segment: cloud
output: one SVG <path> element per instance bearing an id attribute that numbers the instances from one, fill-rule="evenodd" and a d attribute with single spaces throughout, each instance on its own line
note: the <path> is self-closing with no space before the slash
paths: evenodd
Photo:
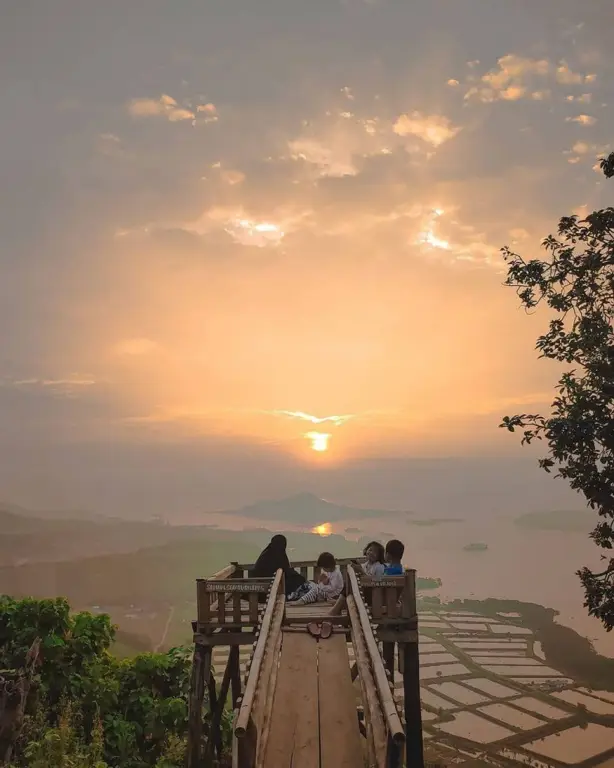
<path id="1" fill-rule="evenodd" d="M 486 103 L 498 100 L 507 100 L 514 101 L 522 98 L 528 93 L 528 83 L 532 78 L 547 76 L 551 68 L 550 62 L 545 59 L 532 59 L 513 54 L 509 54 L 498 59 L 497 66 L 482 76 L 481 81 L 482 85 L 470 87 L 465 96 L 466 99 L 476 98 L 481 101 Z"/>
<path id="2" fill-rule="evenodd" d="M 536 59 L 514 54 L 508 54 L 498 59 L 496 67 L 491 69 L 481 77 L 479 85 L 470 85 L 465 95 L 465 99 L 491 103 L 497 101 L 516 101 L 525 98 L 539 101 L 549 97 L 550 91 L 541 85 L 547 80 L 552 80 L 561 85 L 574 85 L 595 82 L 590 74 L 586 76 L 572 70 L 566 62 L 562 61 L 556 66 L 547 58 Z"/>
<path id="3" fill-rule="evenodd" d="M 355 175 L 358 171 L 353 161 L 351 151 L 347 148 L 334 149 L 313 138 L 299 138 L 290 141 L 288 145 L 292 159 L 303 161 L 316 167 L 322 176 L 339 177 Z"/>
<path id="4" fill-rule="evenodd" d="M 10 386 L 18 389 L 35 390 L 48 390 L 56 394 L 62 394 L 68 396 L 73 396 L 81 390 L 95 386 L 98 382 L 94 376 L 75 373 L 63 377 L 51 378 L 53 377 L 43 378 L 34 377 L 3 381 L 5 386 Z"/>
<path id="5" fill-rule="evenodd" d="M 583 114 L 573 117 L 567 117 L 565 122 L 576 122 L 582 125 L 587 126 L 591 126 L 597 123 L 597 118 Z"/>
<path id="6" fill-rule="evenodd" d="M 196 114 L 192 110 L 180 107 L 175 99 L 170 96 L 163 94 L 159 99 L 143 98 L 136 98 L 131 101 L 128 108 L 131 115 L 135 117 L 141 117 L 164 116 L 171 122 L 177 122 L 187 120 L 195 120 Z M 208 104 L 203 107 L 208 115 L 210 115 L 210 111 L 204 108 L 214 106 Z M 197 107 L 197 111 L 201 112 L 201 107 Z"/>
<path id="7" fill-rule="evenodd" d="M 395 122 L 393 126 L 394 133 L 403 137 L 411 135 L 416 136 L 434 147 L 438 147 L 444 143 L 452 139 L 461 131 L 461 127 L 454 125 L 449 118 L 442 115 L 425 115 L 415 110 L 414 112 L 400 115 Z"/>

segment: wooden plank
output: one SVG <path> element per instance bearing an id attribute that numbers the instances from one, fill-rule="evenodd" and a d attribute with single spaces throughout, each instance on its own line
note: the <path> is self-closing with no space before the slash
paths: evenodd
<path id="1" fill-rule="evenodd" d="M 361 563 L 366 561 L 366 557 L 362 556 L 357 558 L 336 558 L 337 565 L 341 566 L 344 565 L 349 565 L 356 561 L 356 562 Z M 316 564 L 316 560 L 299 560 L 297 561 L 292 561 L 291 566 L 296 569 L 300 569 L 302 567 L 314 567 Z M 237 568 L 246 571 L 252 571 L 256 563 L 245 564 L 232 563 Z"/>
<path id="2" fill-rule="evenodd" d="M 312 604 L 304 606 L 295 606 L 291 603 L 286 603 L 286 613 L 285 624 L 289 625 L 292 624 L 307 625 L 313 621 L 320 622 L 325 618 L 335 625 L 342 626 L 349 626 L 349 619 L 347 615 L 329 616 L 332 604 L 328 603 L 321 606 L 321 610 L 318 610 L 319 606 Z"/>
<path id="3" fill-rule="evenodd" d="M 206 581 L 199 579 L 197 582 L 197 620 L 198 624 L 204 624 L 209 623 L 211 618 L 210 605 L 210 595 L 206 589 Z"/>
<path id="4" fill-rule="evenodd" d="M 321 768 L 355 768 L 362 764 L 362 751 L 356 704 L 356 696 L 351 679 L 346 642 L 342 636 L 336 635 L 318 644 L 318 662 Z"/>
<path id="5" fill-rule="evenodd" d="M 378 586 L 376 588 L 375 585 L 372 589 L 371 600 L 370 606 L 372 615 L 375 620 L 377 620 L 381 618 L 383 614 L 383 588 Z"/>
<path id="6" fill-rule="evenodd" d="M 219 624 L 224 624 L 226 616 L 226 601 L 223 596 L 219 597 L 217 603 L 217 619 Z"/>
<path id="7" fill-rule="evenodd" d="M 242 615 L 241 594 L 233 594 L 232 603 L 233 601 L 233 623 L 241 623 L 242 619 Z"/>
<path id="8" fill-rule="evenodd" d="M 234 578 L 222 580 L 205 580 L 206 587 L 206 591 L 217 593 L 245 593 L 249 594 L 253 592 L 267 594 L 272 584 L 273 578 L 250 578 L 244 579 Z"/>
<path id="9" fill-rule="evenodd" d="M 219 571 L 212 576 L 206 580 L 223 580 L 232 577 L 235 572 L 237 567 L 235 563 L 231 563 L 223 569 Z"/>
<path id="10" fill-rule="evenodd" d="M 407 619 L 414 618 L 417 614 L 416 589 L 416 569 L 406 569 L 404 577 L 404 585 L 402 597 L 402 605 L 401 614 L 403 618 Z"/>
<path id="11" fill-rule="evenodd" d="M 401 630 L 379 625 L 377 631 L 377 638 L 379 642 L 403 642 L 418 643 L 418 632 L 414 629 L 399 629 Z"/>
<path id="12" fill-rule="evenodd" d="M 249 621 L 257 625 L 259 616 L 259 608 L 258 595 L 253 593 L 249 594 Z"/>
<path id="13" fill-rule="evenodd" d="M 304 634 L 288 634 L 283 637 L 280 665 L 279 667 L 268 741 L 263 768 L 320 768 L 319 751 L 317 656 L 319 644 L 305 632 Z"/>
<path id="14" fill-rule="evenodd" d="M 399 614 L 397 603 L 398 603 L 397 588 L 395 587 L 385 587 L 386 609 L 386 614 L 388 618 L 396 618 Z"/>

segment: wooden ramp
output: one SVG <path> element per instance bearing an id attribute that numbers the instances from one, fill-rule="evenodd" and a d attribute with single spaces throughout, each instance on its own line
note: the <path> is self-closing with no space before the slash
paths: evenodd
<path id="1" fill-rule="evenodd" d="M 345 637 L 339 633 L 318 642 L 306 632 L 284 632 L 269 734 L 264 760 L 264 768 L 355 768 L 363 764 L 363 759 L 356 705 L 356 693 L 352 685 Z"/>

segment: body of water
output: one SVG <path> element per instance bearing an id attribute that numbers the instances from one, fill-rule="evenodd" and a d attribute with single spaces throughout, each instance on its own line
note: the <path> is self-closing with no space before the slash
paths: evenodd
<path id="1" fill-rule="evenodd" d="M 585 533 L 531 530 L 518 527 L 511 519 L 466 520 L 458 523 L 447 523 L 430 526 L 402 524 L 398 519 L 345 520 L 325 529 L 355 539 L 366 536 L 383 539 L 382 531 L 402 539 L 406 545 L 405 566 L 416 568 L 420 575 L 438 577 L 443 580 L 442 599 L 465 598 L 481 599 L 494 598 L 533 602 L 559 611 L 558 621 L 590 639 L 600 654 L 614 657 L 614 632 L 607 633 L 599 621 L 589 616 L 583 605 L 583 589 L 575 572 L 585 565 L 597 569 L 604 566 L 599 560 L 600 552 Z M 256 521 L 228 515 L 210 515 L 205 522 L 214 523 L 223 528 L 241 529 L 258 527 L 291 530 L 293 526 L 271 521 Z M 463 551 L 464 545 L 482 541 L 489 546 L 486 551 Z M 357 528 L 361 533 L 345 534 L 345 528 Z M 314 521 L 314 527 L 327 521 Z M 306 529 L 294 526 L 297 531 Z"/>

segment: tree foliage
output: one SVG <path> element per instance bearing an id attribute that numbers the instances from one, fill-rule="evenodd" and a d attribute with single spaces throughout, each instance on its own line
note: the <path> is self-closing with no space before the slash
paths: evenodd
<path id="1" fill-rule="evenodd" d="M 115 632 L 107 615 L 94 616 L 85 612 L 72 615 L 68 603 L 64 598 L 40 600 L 30 599 L 19 600 L 0 596 L 0 670 L 20 671 L 25 669 L 32 645 L 40 649 L 35 685 L 30 688 L 23 726 L 13 750 L 12 766 L 82 768 L 148 768 L 175 768 L 184 764 L 190 661 L 190 655 L 186 649 L 173 649 L 166 653 L 145 653 L 130 659 L 119 660 L 108 652 Z M 0 732 L 3 717 L 9 715 L 0 708 Z"/>
<path id="2" fill-rule="evenodd" d="M 558 383 L 550 415 L 526 414 L 504 417 L 501 426 L 513 432 L 517 429 L 523 430 L 523 444 L 542 439 L 548 445 L 548 455 L 538 462 L 547 473 L 554 468 L 558 476 L 567 480 L 572 488 L 584 495 L 589 506 L 597 511 L 600 520 L 590 535 L 603 552 L 604 567 L 598 574 L 585 567 L 577 572 L 585 589 L 585 607 L 610 631 L 614 625 L 614 558 L 609 555 L 614 545 L 614 207 L 592 212 L 582 221 L 576 215 L 560 219 L 558 237 L 549 236 L 543 244 L 550 257 L 526 261 L 505 247 L 503 253 L 508 265 L 507 285 L 515 288 L 524 307 L 529 311 L 544 303 L 553 315 L 546 333 L 537 338 L 537 348 L 542 356 L 569 365 Z M 600 163 L 607 178 L 614 176 L 614 153 Z"/>

